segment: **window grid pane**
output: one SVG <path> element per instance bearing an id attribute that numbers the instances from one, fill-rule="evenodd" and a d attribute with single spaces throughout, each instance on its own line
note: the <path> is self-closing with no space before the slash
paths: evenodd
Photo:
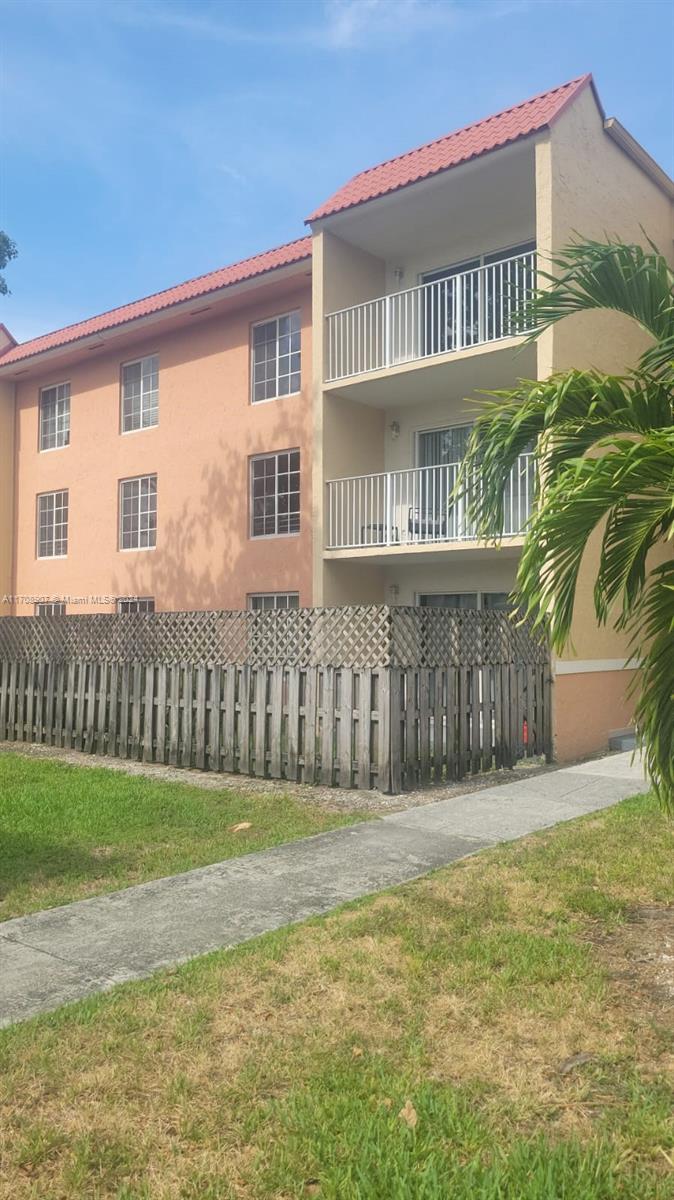
<path id="1" fill-rule="evenodd" d="M 117 614 L 122 615 L 145 614 L 153 614 L 155 611 L 155 602 L 153 597 L 138 597 L 134 598 L 120 598 L 117 602 Z"/>
<path id="2" fill-rule="evenodd" d="M 289 593 L 265 593 L 251 594 L 249 597 L 249 607 L 254 611 L 263 611 L 293 609 L 299 608 L 299 594 L 295 592 Z"/>
<path id="3" fill-rule="evenodd" d="M 251 459 L 251 537 L 298 533 L 300 528 L 300 450 L 291 450 Z"/>
<path id="4" fill-rule="evenodd" d="M 70 383 L 64 383 L 42 389 L 40 395 L 40 451 L 68 446 L 70 439 Z"/>
<path id="5" fill-rule="evenodd" d="M 122 432 L 129 432 L 157 425 L 158 421 L 158 356 L 154 355 L 122 366 Z"/>
<path id="6" fill-rule="evenodd" d="M 68 490 L 54 492 L 38 495 L 37 530 L 37 549 L 38 557 L 59 557 L 67 555 L 68 543 Z"/>
<path id="7" fill-rule="evenodd" d="M 254 326 L 252 333 L 252 399 L 254 403 L 300 391 L 301 382 L 301 336 L 299 312 L 293 312 Z"/>
<path id="8" fill-rule="evenodd" d="M 35 604 L 35 615 L 40 617 L 61 616 L 66 615 L 66 606 L 64 602 L 45 602 Z"/>
<path id="9" fill-rule="evenodd" d="M 157 475 L 150 475 L 122 481 L 120 485 L 120 549 L 141 549 L 154 548 L 156 544 L 157 512 Z"/>

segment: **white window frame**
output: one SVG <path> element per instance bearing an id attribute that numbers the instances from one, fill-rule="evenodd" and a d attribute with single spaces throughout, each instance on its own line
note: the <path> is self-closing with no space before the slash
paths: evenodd
<path id="1" fill-rule="evenodd" d="M 39 397 L 38 436 L 38 449 L 40 453 L 49 453 L 55 450 L 66 448 L 70 445 L 70 419 L 71 385 L 69 380 L 40 388 Z M 55 405 L 54 423 L 55 429 L 55 445 L 47 446 L 43 445 L 44 437 L 43 420 L 46 403 Z M 50 392 L 55 392 L 54 400 L 45 401 L 45 395 Z"/>
<path id="2" fill-rule="evenodd" d="M 67 557 L 69 532 L 69 489 L 56 489 L 51 491 L 38 494 L 36 498 L 36 558 L 41 559 L 62 559 Z M 56 518 L 57 508 L 56 497 L 65 497 L 65 504 L 61 503 L 61 512 L 65 507 L 66 517 L 65 522 L 62 521 L 58 523 L 62 528 L 65 524 L 65 536 L 58 539 L 59 543 L 65 541 L 65 552 L 41 553 L 41 501 L 50 498 L 54 498 L 53 522 L 51 532 L 51 539 L 52 552 L 57 543 L 56 532 L 57 525 Z"/>
<path id="3" fill-rule="evenodd" d="M 143 597 L 119 597 L 116 602 L 116 609 L 117 615 L 153 615 L 156 611 L 154 597 L 147 596 Z"/>
<path id="4" fill-rule="evenodd" d="M 299 602 L 299 592 L 295 591 L 289 592 L 261 592 L 248 594 L 247 601 L 247 606 L 249 610 L 258 612 L 261 611 L 275 611 L 296 610 L 300 607 Z M 271 600 L 271 604 L 263 604 L 256 606 L 255 601 L 266 601 Z M 292 600 L 297 603 L 287 603 Z M 280 601 L 286 601 L 281 604 Z"/>
<path id="5" fill-rule="evenodd" d="M 301 390 L 302 366 L 302 341 L 301 310 L 295 309 L 251 324 L 250 339 L 250 404 L 261 404 L 299 394 Z M 276 347 L 275 358 L 275 389 L 272 395 L 255 398 L 256 381 L 255 376 L 255 331 L 265 326 L 273 324 L 276 326 L 274 342 Z M 279 323 L 285 319 L 291 321 L 297 317 L 297 330 L 290 329 L 288 336 L 292 338 L 295 332 L 299 338 L 299 349 L 295 352 L 290 347 L 287 355 L 280 355 L 279 350 L 279 343 L 281 335 L 279 331 Z M 290 369 L 293 354 L 299 354 L 299 368 L 296 372 Z M 281 373 L 279 369 L 280 360 L 287 357 L 289 370 Z M 289 389 L 287 392 L 280 390 L 280 381 L 287 378 L 289 382 Z M 298 375 L 298 386 L 294 390 L 290 386 L 290 382 L 294 375 Z"/>
<path id="6" fill-rule="evenodd" d="M 66 606 L 65 602 L 37 602 L 34 607 L 34 615 L 38 617 L 45 617 L 66 616 Z"/>
<path id="7" fill-rule="evenodd" d="M 151 354 L 123 362 L 120 369 L 120 432 L 124 435 L 138 433 L 145 429 L 156 427 L 159 423 L 159 354 Z M 139 413 L 140 423 L 127 425 L 125 386 L 125 369 L 139 365 L 141 369 L 140 388 L 140 408 Z M 152 396 L 155 400 L 148 407 L 154 419 L 147 419 L 145 406 L 146 396 Z M 156 388 L 145 388 L 146 378 L 156 375 L 157 381 Z M 150 368 L 146 372 L 145 367 L 149 364 Z"/>
<path id="8" fill-rule="evenodd" d="M 118 548 L 120 552 L 147 552 L 156 549 L 157 533 L 158 503 L 158 484 L 156 472 L 144 475 L 131 477 L 120 480 L 118 490 Z M 138 536 L 139 545 L 124 545 L 124 491 L 125 485 L 136 483 L 140 485 L 153 480 L 155 485 L 154 492 L 155 501 L 154 508 L 154 530 L 149 524 L 145 531 L 142 527 L 143 508 L 142 504 L 143 494 L 142 485 L 139 489 L 137 500 Z M 153 532 L 155 540 L 150 544 L 144 545 L 139 543 L 143 532 Z M 153 510 L 147 508 L 148 514 Z M 148 491 L 148 495 L 153 494 Z"/>
<path id="9" fill-rule="evenodd" d="M 286 537 L 298 536 L 301 530 L 301 474 L 302 466 L 301 453 L 298 447 L 252 456 L 249 460 L 249 537 L 256 540 L 267 538 Z M 273 460 L 276 462 L 275 475 L 275 488 L 274 495 L 275 503 L 274 522 L 275 528 L 273 532 L 257 533 L 254 530 L 256 516 L 255 511 L 254 480 L 254 464 L 263 461 Z M 279 475 L 287 472 L 279 472 L 279 460 L 282 455 L 288 455 L 288 477 L 292 473 L 290 467 L 290 457 L 293 453 L 298 455 L 298 464 L 297 473 L 299 477 L 299 484 L 297 492 L 288 490 L 288 493 L 279 493 L 278 484 Z M 279 517 L 286 516 L 290 525 L 290 508 L 287 514 L 279 514 L 279 501 L 280 495 L 298 495 L 297 525 L 296 529 L 279 530 Z"/>

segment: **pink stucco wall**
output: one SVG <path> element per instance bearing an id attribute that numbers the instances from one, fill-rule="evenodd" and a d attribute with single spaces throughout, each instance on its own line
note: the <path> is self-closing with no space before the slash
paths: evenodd
<path id="1" fill-rule="evenodd" d="M 628 692 L 636 672 L 632 670 L 587 672 L 557 676 L 555 680 L 553 702 L 554 758 L 560 762 L 567 762 L 608 750 L 610 732 L 633 727 L 634 699 Z"/>
<path id="2" fill-rule="evenodd" d="M 53 363 L 18 385 L 16 519 L 14 586 L 16 595 L 155 596 L 157 610 L 245 607 L 248 592 L 299 590 L 301 604 L 311 604 L 311 282 L 305 278 L 289 282 L 283 292 L 262 289 L 236 309 L 188 318 L 190 323 L 161 334 L 151 328 L 128 347 L 116 341 L 114 351 L 100 350 L 70 365 Z M 297 447 L 301 450 L 301 530 L 299 535 L 260 539 L 249 538 L 249 457 L 255 454 Z M 302 390 L 298 395 L 254 405 L 250 403 L 250 323 L 298 308 L 302 315 Z M 158 479 L 158 546 L 152 551 L 118 550 L 118 481 L 126 477 L 156 472 Z M 159 426 L 120 435 L 120 364 L 127 359 L 159 354 Z M 66 559 L 36 558 L 36 494 L 66 487 L 70 490 L 69 551 Z M 71 442 L 67 448 L 38 453 L 38 399 L 40 386 L 69 380 L 71 384 Z M 69 608 L 70 612 L 110 611 L 114 605 L 90 603 Z M 18 615 L 32 613 L 32 602 L 16 605 Z"/>

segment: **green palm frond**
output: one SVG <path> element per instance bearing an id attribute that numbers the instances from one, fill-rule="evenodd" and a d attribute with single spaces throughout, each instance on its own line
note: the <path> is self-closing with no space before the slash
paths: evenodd
<path id="1" fill-rule="evenodd" d="M 626 244 L 616 240 L 601 242 L 588 240 L 572 244 L 552 260 L 553 272 L 539 268 L 538 274 L 551 285 L 537 291 L 533 304 L 537 334 L 572 313 L 594 309 L 607 309 L 620 312 L 635 320 L 658 341 L 674 336 L 674 274 L 663 255 L 652 244 L 649 252 L 638 245 Z"/>
<path id="2" fill-rule="evenodd" d="M 561 652 L 570 637 L 578 579 L 586 546 L 592 534 L 611 512 L 616 502 L 611 474 L 604 466 L 604 459 L 569 459 L 546 487 L 545 497 L 531 517 L 517 575 L 516 595 L 520 607 L 538 623 L 547 617 L 552 646 Z"/>
<path id="3" fill-rule="evenodd" d="M 662 338 L 642 355 L 640 362 L 641 369 L 646 373 L 661 375 L 666 378 L 670 385 L 674 382 L 674 332 L 672 334 Z"/>
<path id="4" fill-rule="evenodd" d="M 595 588 L 595 608 L 601 619 L 606 620 L 610 608 L 620 599 L 622 606 L 622 615 L 618 621 L 619 626 L 628 624 L 646 583 L 648 556 L 653 547 L 669 537 L 674 527 L 674 431 L 663 433 L 658 431 L 640 443 L 628 443 L 597 461 L 612 483 L 614 500 L 603 536 L 602 553 Z"/>
<path id="5" fill-rule="evenodd" d="M 570 458 L 580 457 L 598 445 L 630 435 L 641 437 L 653 429 L 668 428 L 672 423 L 672 393 L 663 380 L 639 376 L 622 378 L 589 371 L 570 371 L 543 381 L 521 381 L 515 390 L 485 393 L 490 399 L 481 402 L 457 484 L 456 494 L 467 496 L 472 517 L 485 540 L 503 526 L 504 493 L 510 473 L 520 454 L 533 449 L 537 462 L 537 480 L 545 480 Z M 480 489 L 470 488 L 470 481 L 479 475 Z"/>
<path id="6" fill-rule="evenodd" d="M 636 697 L 635 718 L 639 745 L 643 753 L 647 773 L 662 805 L 674 813 L 674 559 L 653 570 L 650 584 L 643 603 L 634 618 L 635 629 L 633 643 L 635 656 L 641 668 L 635 676 L 632 690 Z"/>

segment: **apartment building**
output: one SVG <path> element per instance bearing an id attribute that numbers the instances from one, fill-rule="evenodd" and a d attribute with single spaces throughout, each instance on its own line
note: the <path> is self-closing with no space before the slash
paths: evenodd
<path id="1" fill-rule="evenodd" d="M 478 542 L 463 507 L 450 499 L 479 393 L 574 366 L 619 370 L 632 363 L 641 345 L 639 331 L 616 314 L 572 318 L 529 343 L 526 298 L 539 258 L 553 255 L 575 235 L 653 241 L 669 256 L 673 249 L 673 183 L 615 119 L 606 119 L 590 76 L 585 76 L 355 176 L 307 218 L 311 236 L 125 307 L 18 346 L 0 331 L 0 593 L 14 596 L 12 611 L 25 614 L 68 595 L 67 612 L 366 603 L 504 607 L 514 580 L 533 491 L 531 456 L 523 455 L 507 487 L 505 536 L 498 547 Z M 630 721 L 626 643 L 609 629 L 597 630 L 591 606 L 592 546 L 580 588 L 573 648 L 556 666 L 556 740 L 560 758 L 594 750 Z"/>

